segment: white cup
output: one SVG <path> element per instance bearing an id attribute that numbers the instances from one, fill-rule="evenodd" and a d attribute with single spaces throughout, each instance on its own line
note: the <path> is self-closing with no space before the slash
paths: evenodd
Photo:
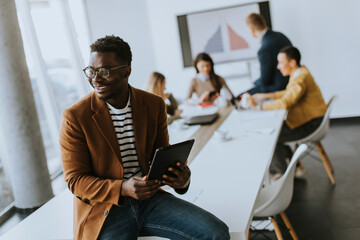
<path id="1" fill-rule="evenodd" d="M 214 133 L 214 138 L 217 140 L 222 141 L 226 141 L 228 138 L 228 130 L 216 130 Z"/>

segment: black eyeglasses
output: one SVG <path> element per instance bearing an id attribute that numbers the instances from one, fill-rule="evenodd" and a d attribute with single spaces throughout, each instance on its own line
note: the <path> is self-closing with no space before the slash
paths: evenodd
<path id="1" fill-rule="evenodd" d="M 119 65 L 121 66 L 116 66 L 111 68 L 107 68 L 103 67 L 97 68 L 96 69 L 89 67 L 89 66 L 83 69 L 83 71 L 86 77 L 89 78 L 93 79 L 96 75 L 96 74 L 100 77 L 104 79 L 107 79 L 110 75 L 110 71 L 113 70 L 118 69 L 116 68 L 125 67 L 129 65 Z"/>

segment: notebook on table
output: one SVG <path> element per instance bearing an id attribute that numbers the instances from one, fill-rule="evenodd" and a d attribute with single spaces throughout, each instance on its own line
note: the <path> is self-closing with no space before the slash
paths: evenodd
<path id="1" fill-rule="evenodd" d="M 185 121 L 185 124 L 190 125 L 201 125 L 210 124 L 216 121 L 219 116 L 218 112 L 213 114 L 204 115 L 194 116 L 190 118 Z"/>

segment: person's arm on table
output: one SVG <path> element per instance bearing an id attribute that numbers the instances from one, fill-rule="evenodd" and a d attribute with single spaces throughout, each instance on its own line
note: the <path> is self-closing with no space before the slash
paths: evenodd
<path id="1" fill-rule="evenodd" d="M 254 109 L 257 109 L 262 110 L 262 104 L 260 105 L 258 105 L 254 98 L 252 96 L 248 94 L 247 99 L 246 97 L 246 101 L 248 105 L 249 106 Z"/>
<path id="2" fill-rule="evenodd" d="M 267 103 L 262 103 L 258 104 L 257 101 L 261 101 L 269 99 L 274 99 L 275 97 L 275 93 L 258 93 L 260 94 L 255 94 L 253 95 L 247 94 L 247 98 L 246 99 L 247 103 L 251 108 L 261 110 L 267 109 L 263 106 Z"/>
<path id="3" fill-rule="evenodd" d="M 303 77 L 297 77 L 291 82 L 289 84 L 285 92 L 280 94 L 281 95 L 276 92 L 276 100 L 271 102 L 266 103 L 266 107 L 270 109 L 288 109 L 298 103 L 299 101 L 306 91 L 307 86 L 305 81 Z"/>
<path id="4" fill-rule="evenodd" d="M 272 99 L 275 99 L 275 93 L 259 93 L 252 95 L 252 98 L 256 101 L 260 101 Z"/>

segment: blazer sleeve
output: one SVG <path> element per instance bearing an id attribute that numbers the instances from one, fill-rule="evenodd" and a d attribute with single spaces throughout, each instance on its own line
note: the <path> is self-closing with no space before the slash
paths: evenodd
<path id="1" fill-rule="evenodd" d="M 259 52 L 260 72 L 260 78 L 255 81 L 255 85 L 262 88 L 265 92 L 267 90 L 269 85 L 273 84 L 274 66 L 275 62 L 273 58 L 272 59 L 272 55 L 269 51 L 263 50 Z"/>
<path id="2" fill-rule="evenodd" d="M 87 145 L 85 135 L 77 119 L 70 110 L 65 110 L 63 114 L 63 118 L 60 131 L 60 139 L 61 155 L 65 180 L 71 192 L 76 196 L 81 198 L 81 200 L 115 204 L 119 206 L 119 200 L 122 180 L 116 179 L 103 179 L 93 175 L 90 152 Z"/>
<path id="3" fill-rule="evenodd" d="M 280 91 L 276 91 L 275 94 L 275 99 L 278 99 L 284 96 L 286 92 L 286 90 L 282 90 Z"/>
<path id="4" fill-rule="evenodd" d="M 274 101 L 266 103 L 266 108 L 267 110 L 276 109 L 288 109 L 298 103 L 298 102 L 304 94 L 306 91 L 307 87 L 304 76 L 299 76 L 291 81 L 281 97 L 281 98 L 278 99 Z"/>
<path id="5" fill-rule="evenodd" d="M 157 126 L 157 130 L 154 149 L 155 150 L 159 147 L 168 146 L 169 144 L 169 138 L 167 124 L 167 117 L 165 105 L 164 101 L 161 98 L 160 103 L 160 110 L 158 115 Z"/>

